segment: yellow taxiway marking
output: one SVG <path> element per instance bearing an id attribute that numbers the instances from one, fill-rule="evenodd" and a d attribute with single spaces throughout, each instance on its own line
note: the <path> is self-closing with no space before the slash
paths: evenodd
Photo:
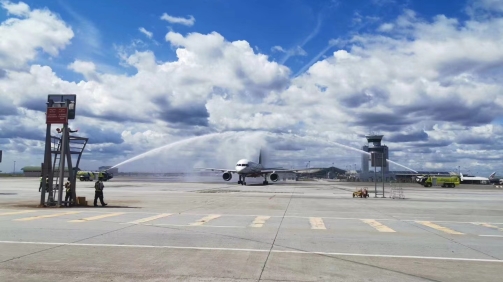
<path id="1" fill-rule="evenodd" d="M 44 218 L 48 218 L 61 216 L 73 214 L 79 213 L 81 212 L 74 211 L 72 212 L 57 213 L 55 214 L 43 215 L 31 217 L 16 219 L 14 220 L 17 221 L 27 221 L 40 219 Z"/>
<path id="2" fill-rule="evenodd" d="M 322 219 L 323 218 L 311 217 L 309 219 L 311 225 L 311 229 L 326 229 L 325 225 Z"/>
<path id="3" fill-rule="evenodd" d="M 251 227 L 262 227 L 264 224 L 266 220 L 270 219 L 270 216 L 257 216 L 254 220 L 250 226 Z"/>
<path id="4" fill-rule="evenodd" d="M 26 210 L 24 211 L 10 212 L 0 213 L 0 216 L 9 215 L 13 215 L 26 213 L 37 212 L 33 210 Z"/>
<path id="5" fill-rule="evenodd" d="M 491 225 L 487 223 L 477 223 L 475 222 L 472 224 L 482 226 L 490 228 L 500 230 L 498 231 L 503 231 L 503 228 L 501 228 L 497 226 Z"/>
<path id="6" fill-rule="evenodd" d="M 76 220 L 72 220 L 68 222 L 85 222 L 100 219 L 108 217 L 117 216 L 123 214 L 125 214 L 121 212 L 119 213 L 113 213 L 105 214 L 97 216 L 91 217 Z"/>
<path id="7" fill-rule="evenodd" d="M 428 227 L 441 231 L 450 234 L 461 235 L 465 234 L 442 226 L 440 226 L 438 225 L 428 221 L 417 221 L 417 223 L 421 224 Z"/>
<path id="8" fill-rule="evenodd" d="M 380 232 L 396 232 L 396 231 L 376 221 L 372 219 L 362 219 L 363 222 L 366 223 L 374 228 Z"/>
<path id="9" fill-rule="evenodd" d="M 133 221 L 127 223 L 135 224 L 142 223 L 155 220 L 161 218 L 166 217 L 171 215 L 173 214 L 168 213 L 165 213 L 161 214 L 137 220 Z"/>
<path id="10" fill-rule="evenodd" d="M 205 217 L 204 217 L 199 220 L 195 222 L 190 224 L 192 226 L 199 226 L 204 224 L 212 220 L 220 217 L 222 215 L 209 215 Z"/>

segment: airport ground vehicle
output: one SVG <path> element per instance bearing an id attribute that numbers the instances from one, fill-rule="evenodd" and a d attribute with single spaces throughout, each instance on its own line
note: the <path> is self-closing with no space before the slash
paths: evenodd
<path id="1" fill-rule="evenodd" d="M 353 193 L 353 198 L 356 197 L 365 198 L 369 197 L 368 190 L 366 189 L 359 189 L 354 192 Z"/>
<path id="2" fill-rule="evenodd" d="M 81 181 L 92 181 L 96 180 L 101 176 L 103 179 L 103 181 L 107 181 L 113 178 L 113 174 L 109 173 L 105 171 L 100 172 L 86 171 L 78 171 L 77 174 L 77 179 L 79 179 Z"/>
<path id="3" fill-rule="evenodd" d="M 418 184 L 419 183 L 425 187 L 439 186 L 444 187 L 448 187 L 453 188 L 458 185 L 460 184 L 460 177 L 458 176 L 436 176 L 426 175 L 428 176 L 424 176 L 418 180 Z"/>

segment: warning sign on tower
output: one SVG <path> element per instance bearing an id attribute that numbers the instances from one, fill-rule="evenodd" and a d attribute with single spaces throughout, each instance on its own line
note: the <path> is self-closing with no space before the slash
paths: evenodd
<path id="1" fill-rule="evenodd" d="M 48 109 L 47 107 L 46 120 L 46 124 L 63 124 L 68 123 L 68 109 L 65 107 L 49 107 Z"/>

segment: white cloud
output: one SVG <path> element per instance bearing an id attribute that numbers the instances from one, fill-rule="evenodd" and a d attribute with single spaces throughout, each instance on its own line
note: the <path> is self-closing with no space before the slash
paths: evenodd
<path id="1" fill-rule="evenodd" d="M 299 46 L 298 46 L 292 50 L 292 55 L 303 56 L 307 56 L 307 52 Z"/>
<path id="2" fill-rule="evenodd" d="M 381 25 L 380 25 L 378 29 L 378 31 L 384 32 L 388 32 L 392 30 L 394 26 L 392 23 L 385 23 Z"/>
<path id="3" fill-rule="evenodd" d="M 69 65 L 68 64 L 68 68 L 74 71 L 83 75 L 86 79 L 91 80 L 97 80 L 99 79 L 96 72 L 96 67 L 94 63 L 93 62 L 89 62 L 77 60 L 74 61 L 74 62 Z"/>
<path id="4" fill-rule="evenodd" d="M 299 46 L 296 46 L 296 47 L 289 50 L 286 50 L 284 49 L 280 46 L 274 46 L 270 49 L 274 52 L 278 52 L 285 53 L 289 54 L 289 56 L 307 56 L 307 52 Z"/>
<path id="5" fill-rule="evenodd" d="M 72 29 L 63 21 L 57 16 L 50 11 L 45 9 L 38 9 L 30 10 L 29 6 L 22 2 L 15 4 L 8 2 L 2 2 L 2 6 L 10 15 L 14 15 L 21 18 L 7 18 L 0 26 L 0 68 L 15 69 L 24 68 L 29 61 L 35 60 L 39 49 L 52 56 L 57 56 L 60 50 L 64 49 L 70 42 L 74 35 Z"/>
<path id="6" fill-rule="evenodd" d="M 281 52 L 283 53 L 288 52 L 280 46 L 273 46 L 271 49 L 271 51 L 276 52 Z"/>
<path id="7" fill-rule="evenodd" d="M 175 24 L 180 24 L 188 26 L 190 26 L 194 25 L 195 21 L 195 19 L 191 14 L 188 18 L 178 17 L 171 16 L 166 13 L 163 13 L 162 17 L 161 15 L 161 19 L 169 22 Z"/>
<path id="8" fill-rule="evenodd" d="M 311 66 L 316 62 L 318 61 L 320 57 L 324 56 L 328 51 L 329 50 L 338 44 L 339 44 L 339 41 L 334 39 L 331 39 L 325 47 L 316 55 L 295 74 L 294 77 L 296 77 L 303 73 Z"/>
<path id="9" fill-rule="evenodd" d="M 8 14 L 9 14 L 17 16 L 21 16 L 25 17 L 29 15 L 30 11 L 30 10 L 29 6 L 25 3 L 24 2 L 20 2 L 16 4 L 9 1 L 3 1 L 1 2 L 3 9 L 7 10 Z"/>
<path id="10" fill-rule="evenodd" d="M 469 0 L 469 4 L 467 7 L 467 11 L 469 15 L 474 16 L 487 16 L 487 13 L 490 12 L 503 13 L 503 1 L 499 0 L 471 0 L 470 2 Z"/>
<path id="11" fill-rule="evenodd" d="M 97 143 L 89 145 L 88 164 L 96 164 L 102 159 L 115 164 L 134 155 L 173 142 L 206 133 L 241 130 L 216 137 L 200 137 L 188 146 L 179 146 L 127 165 L 123 169 L 142 170 L 156 166 L 173 169 L 194 166 L 228 166 L 241 157 L 255 158 L 256 148 L 267 144 L 273 151 L 274 165 L 299 166 L 309 157 L 313 165 L 325 166 L 335 161 L 344 169 L 344 164 L 360 163 L 358 154 L 331 145 L 334 140 L 357 148 L 364 144 L 363 135 L 373 130 L 384 134 L 394 160 L 412 167 L 447 169 L 459 165 L 466 166 L 474 164 L 483 169 L 496 169 L 503 147 L 503 127 L 490 122 L 503 108 L 503 81 L 501 77 L 503 25 L 501 18 L 471 19 L 467 21 L 439 16 L 427 21 L 408 10 L 389 24 L 393 26 L 393 33 L 359 34 L 347 39 L 331 40 L 295 78 L 290 78 L 290 69 L 259 53 L 245 40 L 228 41 L 218 32 L 181 34 L 171 31 L 164 37 L 176 54 L 176 60 L 161 62 L 152 50 L 138 51 L 140 42 L 119 50 L 123 63 L 137 71 L 134 75 L 115 74 L 99 70 L 96 62 L 75 59 L 67 68 L 84 75 L 86 80 L 73 82 L 60 78 L 50 66 L 32 65 L 24 70 L 16 66 L 26 63 L 28 59 L 21 60 L 5 73 L 0 81 L 0 94 L 5 102 L 0 111 L 0 143 L 9 140 L 3 155 L 13 154 L 29 143 L 32 157 L 41 149 L 38 137 L 26 134 L 44 133 L 43 112 L 45 93 L 79 93 L 77 119 L 70 124 Z M 45 43 L 39 40 L 29 50 L 35 50 Z M 280 134 L 289 131 L 309 138 Z M 10 61 L 20 54 L 6 53 Z M 24 13 L 22 8 L 11 8 L 17 13 Z M 286 51 L 278 45 L 272 51 Z M 21 125 L 8 131 L 12 123 Z M 262 130 L 279 133 L 264 134 Z M 320 60 L 324 53 L 331 55 Z"/>
<path id="12" fill-rule="evenodd" d="M 150 39 L 153 37 L 153 33 L 149 31 L 148 32 L 145 28 L 141 27 L 140 26 L 139 31 L 145 35 Z"/>
<path id="13" fill-rule="evenodd" d="M 302 49 L 307 43 L 308 43 L 315 37 L 317 36 L 320 30 L 322 23 L 322 17 L 320 13 L 317 18 L 317 22 L 315 27 L 301 43 L 293 48 L 289 49 L 285 54 L 285 55 L 279 63 L 283 64 L 290 59 L 292 56 L 299 55 L 304 56 L 308 54 Z"/>
<path id="14" fill-rule="evenodd" d="M 58 2 L 73 18 L 76 22 L 76 25 L 74 27 L 75 34 L 74 44 L 79 44 L 79 53 L 88 53 L 88 55 L 102 55 L 104 54 L 102 46 L 102 36 L 101 32 L 97 26 L 92 21 L 78 13 L 71 7 L 69 3 L 65 2 Z"/>

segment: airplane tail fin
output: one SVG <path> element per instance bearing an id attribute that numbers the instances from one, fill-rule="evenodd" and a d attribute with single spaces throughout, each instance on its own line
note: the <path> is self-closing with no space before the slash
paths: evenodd
<path id="1" fill-rule="evenodd" d="M 496 172 L 493 172 L 489 177 L 489 179 L 493 179 L 495 176 Z"/>
<path id="2" fill-rule="evenodd" d="M 262 156 L 263 150 L 261 149 L 260 148 L 259 159 L 258 163 L 261 164 L 262 164 Z"/>

